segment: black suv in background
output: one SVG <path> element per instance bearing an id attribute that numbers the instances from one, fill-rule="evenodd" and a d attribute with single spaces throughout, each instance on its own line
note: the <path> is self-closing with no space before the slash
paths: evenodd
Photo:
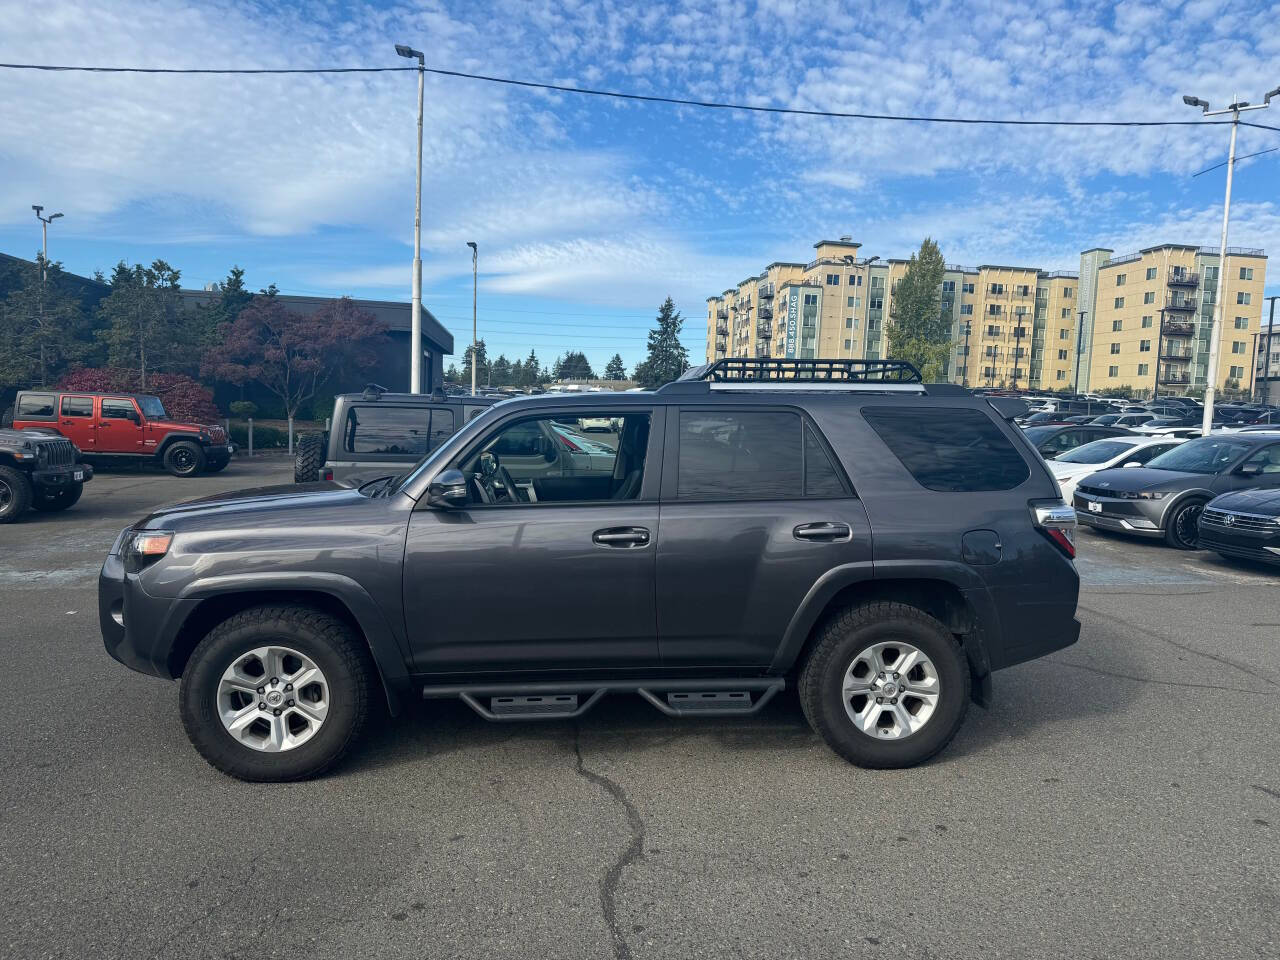
<path id="1" fill-rule="evenodd" d="M 226 494 L 158 510 L 120 533 L 100 575 L 100 624 L 108 653 L 133 670 L 181 681 L 181 717 L 193 745 L 218 769 L 248 780 L 290 780 L 317 774 L 348 751 L 378 698 L 395 714 L 410 698 L 459 698 L 490 721 L 580 717 L 607 693 L 633 692 L 672 717 L 751 714 L 792 682 L 811 725 L 840 756 L 866 767 L 905 767 L 936 755 L 958 731 L 970 699 L 989 703 L 992 672 L 1063 648 L 1077 640 L 1074 522 L 1045 464 L 1010 420 L 1026 411 L 1020 399 L 980 399 L 953 385 L 923 386 L 911 365 L 892 361 L 795 361 L 734 359 L 699 368 L 655 392 L 524 397 L 495 405 L 451 436 L 409 474 L 349 488 L 319 483 Z M 615 423 L 616 443 L 607 452 L 574 450 L 554 441 L 566 422 Z"/>
<path id="2" fill-rule="evenodd" d="M 441 391 L 429 394 L 392 393 L 372 383 L 360 393 L 336 395 L 330 430 L 327 434 L 304 434 L 295 445 L 295 483 L 330 480 L 354 486 L 388 474 L 396 474 L 409 469 L 469 421 L 496 402 L 494 398 L 474 396 L 447 396 Z"/>
<path id="3" fill-rule="evenodd" d="M 15 522 L 23 516 L 29 507 L 41 512 L 56 512 L 73 506 L 80 499 L 84 484 L 93 478 L 93 469 L 80 461 L 80 452 L 68 439 L 50 431 L 31 429 L 17 430 L 0 428 L 0 524 Z"/>

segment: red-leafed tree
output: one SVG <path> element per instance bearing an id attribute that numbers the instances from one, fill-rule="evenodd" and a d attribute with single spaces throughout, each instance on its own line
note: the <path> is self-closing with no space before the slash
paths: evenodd
<path id="1" fill-rule="evenodd" d="M 201 368 L 203 375 L 241 385 L 254 380 L 281 400 L 291 426 L 298 412 L 336 372 L 364 370 L 376 363 L 377 349 L 386 338 L 386 326 L 347 298 L 329 301 L 313 314 L 305 315 L 290 310 L 272 294 L 255 296 L 234 320 L 221 328 L 223 344 L 206 352 Z"/>
<path id="2" fill-rule="evenodd" d="M 162 402 L 169 417 L 178 420 L 199 423 L 210 423 L 219 420 L 219 412 L 210 391 L 192 378 L 181 374 L 149 374 L 146 389 L 142 389 L 140 371 L 112 367 L 100 368 L 82 368 L 71 371 L 57 384 L 57 389 L 98 393 L 145 393 L 157 396 Z"/>

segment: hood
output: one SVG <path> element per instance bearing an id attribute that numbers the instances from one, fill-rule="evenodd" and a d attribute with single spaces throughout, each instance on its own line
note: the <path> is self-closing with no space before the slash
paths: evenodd
<path id="1" fill-rule="evenodd" d="M 224 520 L 235 514 L 242 522 L 245 515 L 270 515 L 273 524 L 283 517 L 296 518 L 304 512 L 344 507 L 356 502 L 367 503 L 369 499 L 351 487 L 330 481 L 321 481 L 311 483 L 278 485 L 233 491 L 160 507 L 136 524 L 140 528 L 178 528 L 188 523 Z"/>
<path id="2" fill-rule="evenodd" d="M 1155 489 L 1163 489 L 1174 491 L 1199 486 L 1207 486 L 1213 482 L 1213 475 L 1136 467 L 1107 469 L 1092 474 L 1081 480 L 1081 486 L 1099 487 L 1107 491 L 1131 493 Z"/>
<path id="3" fill-rule="evenodd" d="M 199 433 L 203 432 L 208 434 L 214 442 L 225 442 L 225 431 L 222 425 L 214 423 L 205 424 L 168 418 L 147 420 L 147 425 L 154 430 Z"/>
<path id="4" fill-rule="evenodd" d="M 1280 488 L 1266 488 L 1262 489 L 1243 490 L 1225 494 L 1210 502 L 1210 506 L 1216 509 L 1228 510 L 1265 515 L 1280 516 Z"/>

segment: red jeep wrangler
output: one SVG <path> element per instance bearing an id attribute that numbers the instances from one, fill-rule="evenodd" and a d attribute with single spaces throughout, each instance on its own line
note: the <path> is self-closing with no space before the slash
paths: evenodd
<path id="1" fill-rule="evenodd" d="M 181 422 L 169 418 L 159 397 L 137 394 L 104 394 L 52 390 L 19 392 L 15 402 L 12 427 L 17 428 L 41 428 L 61 433 L 79 448 L 85 461 L 92 463 L 146 459 L 161 465 L 175 477 L 192 477 L 204 472 L 218 472 L 226 466 L 235 448 L 230 444 L 222 426 Z"/>

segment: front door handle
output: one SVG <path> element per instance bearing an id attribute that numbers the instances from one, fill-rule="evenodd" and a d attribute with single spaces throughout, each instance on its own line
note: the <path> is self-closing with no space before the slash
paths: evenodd
<path id="1" fill-rule="evenodd" d="M 796 539 L 825 542 L 850 540 L 852 533 L 847 523 L 823 521 L 804 524 L 795 527 L 793 533 Z"/>
<path id="2" fill-rule="evenodd" d="M 648 529 L 640 527 L 616 527 L 598 530 L 593 533 L 592 539 L 594 543 L 604 546 L 625 548 L 643 546 L 649 544 L 650 536 Z"/>

